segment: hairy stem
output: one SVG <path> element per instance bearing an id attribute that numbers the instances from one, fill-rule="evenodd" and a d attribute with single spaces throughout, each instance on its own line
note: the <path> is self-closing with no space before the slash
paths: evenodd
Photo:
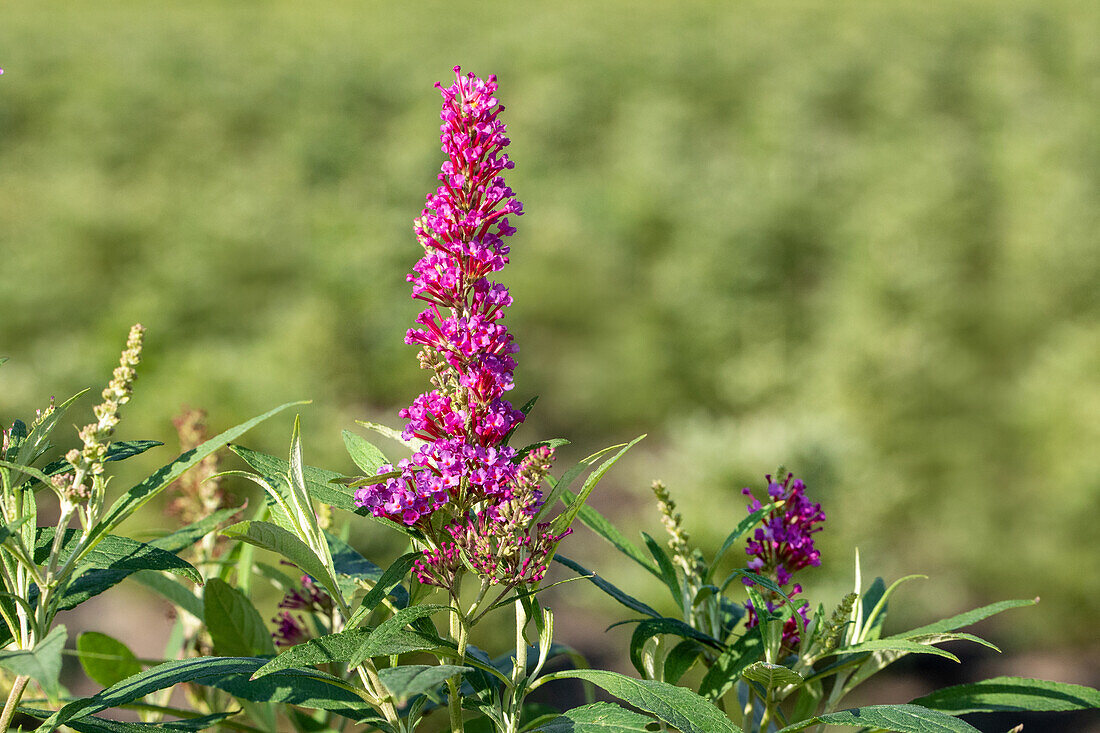
<path id="1" fill-rule="evenodd" d="M 16 677 L 2 713 L 0 716 L 0 733 L 6 733 L 14 716 L 16 709 L 30 678 L 24 674 Z"/>

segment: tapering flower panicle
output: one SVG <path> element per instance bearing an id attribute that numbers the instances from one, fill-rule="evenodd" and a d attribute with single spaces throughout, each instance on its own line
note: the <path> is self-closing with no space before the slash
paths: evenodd
<path id="1" fill-rule="evenodd" d="M 83 449 L 73 449 L 66 454 L 66 459 L 74 470 L 73 480 L 62 479 L 54 485 L 61 487 L 70 500 L 79 501 L 86 500 L 91 494 L 91 489 L 85 482 L 87 478 L 99 476 L 103 473 L 111 437 L 119 420 L 118 415 L 119 407 L 129 401 L 136 376 L 136 368 L 140 361 L 145 328 L 140 324 L 135 324 L 130 331 L 125 349 L 121 354 L 119 366 L 114 370 L 113 377 L 102 393 L 103 401 L 93 409 L 98 422 L 86 425 L 78 434 L 84 444 Z"/>
<path id="2" fill-rule="evenodd" d="M 503 150 L 509 143 L 500 114 L 495 75 L 484 80 L 455 68 L 456 82 L 445 88 L 437 84 L 443 99 L 440 140 L 447 158 L 438 177 L 440 184 L 413 226 L 425 253 L 408 277 L 414 298 L 428 303 L 406 336 L 407 343 L 421 346 L 420 365 L 434 372 L 432 390 L 417 397 L 400 415 L 408 420 L 402 436 L 426 442 L 411 458 L 379 469 L 380 474 L 399 471 L 401 475 L 358 489 L 356 500 L 375 514 L 413 525 L 425 520 L 440 506 L 452 502 L 459 516 L 483 500 L 497 503 L 510 500 L 517 473 L 514 451 L 501 443 L 524 416 L 502 397 L 513 385 L 516 344 L 500 320 L 512 300 L 506 287 L 487 278 L 508 263 L 509 246 L 503 241 L 515 232 L 508 217 L 522 215 L 522 207 L 501 174 L 514 166 Z"/>
<path id="3" fill-rule="evenodd" d="M 769 500 L 777 506 L 766 515 L 761 528 L 756 529 L 746 548 L 746 552 L 750 557 L 746 567 L 755 573 L 773 579 L 782 589 L 791 584 L 793 573 L 805 567 L 820 565 L 820 553 L 815 547 L 812 535 L 820 530 L 825 516 L 820 504 L 811 502 L 805 495 L 805 484 L 788 473 L 781 483 L 767 475 Z M 800 630 L 808 621 L 809 603 L 803 602 L 796 609 L 799 619 L 792 616 L 786 621 L 783 631 L 784 648 L 793 649 L 799 643 Z M 769 611 L 775 612 L 783 602 L 779 596 L 762 589 Z M 750 628 L 758 623 L 756 611 L 750 602 L 745 604 L 749 613 L 747 623 Z M 763 508 L 762 502 L 754 497 L 747 507 L 750 514 Z M 789 591 L 784 591 L 789 599 L 802 592 L 801 584 L 794 583 Z M 742 581 L 747 585 L 757 585 L 752 579 L 746 578 Z M 744 488 L 742 494 L 752 497 L 752 489 Z"/>

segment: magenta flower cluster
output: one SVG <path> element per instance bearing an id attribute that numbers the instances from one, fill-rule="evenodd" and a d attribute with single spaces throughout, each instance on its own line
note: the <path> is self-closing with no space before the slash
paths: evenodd
<path id="1" fill-rule="evenodd" d="M 814 546 L 813 534 L 821 530 L 825 515 L 820 504 L 809 501 L 805 494 L 805 484 L 788 473 L 781 483 L 767 475 L 769 500 L 777 505 L 768 514 L 747 544 L 746 553 L 750 558 L 745 567 L 754 573 L 771 578 L 783 589 L 789 599 L 802 592 L 801 584 L 791 584 L 794 573 L 802 568 L 820 565 L 820 553 Z M 796 609 L 799 619 L 793 615 L 784 623 L 783 642 L 785 648 L 793 649 L 799 644 L 800 630 L 808 621 L 809 603 L 803 602 Z M 775 612 L 783 602 L 776 594 L 764 593 L 769 611 Z M 749 601 L 746 605 L 748 612 L 747 627 L 752 628 L 758 623 L 757 614 Z M 754 497 L 747 507 L 749 513 L 759 511 L 764 504 Z M 755 581 L 747 577 L 742 581 L 747 585 L 755 585 Z M 747 496 L 753 496 L 750 488 L 743 488 L 742 493 Z"/>
<path id="2" fill-rule="evenodd" d="M 400 472 L 385 481 L 358 489 L 355 501 L 375 514 L 415 526 L 440 507 L 452 501 L 461 514 L 480 500 L 505 501 L 511 497 L 510 486 L 516 475 L 515 452 L 501 443 L 524 416 L 502 397 L 513 386 L 516 344 L 500 320 L 512 300 L 506 287 L 487 278 L 507 265 L 509 248 L 504 240 L 515 232 L 507 217 L 522 214 L 522 207 L 501 174 L 514 166 L 503 150 L 509 143 L 500 114 L 495 76 L 482 80 L 455 67 L 455 83 L 442 90 L 441 134 L 442 150 L 447 156 L 438 177 L 440 184 L 413 226 L 425 254 L 408 277 L 413 287 L 413 297 L 428 304 L 406 336 L 406 343 L 422 346 L 421 365 L 434 371 L 434 389 L 417 397 L 400 415 L 408 419 L 403 438 L 426 441 L 411 458 L 380 468 L 379 474 Z"/>

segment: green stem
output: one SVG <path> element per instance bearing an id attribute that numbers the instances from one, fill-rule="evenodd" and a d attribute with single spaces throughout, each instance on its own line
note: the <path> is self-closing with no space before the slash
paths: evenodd
<path id="1" fill-rule="evenodd" d="M 526 677 L 528 660 L 528 646 L 523 633 L 529 620 L 522 600 L 518 599 L 514 602 L 516 627 L 515 636 L 515 643 L 516 655 L 512 673 L 511 708 L 505 720 L 506 724 L 506 733 L 514 733 L 518 732 L 522 709 L 523 696 L 520 692 L 520 686 Z"/>
<path id="2" fill-rule="evenodd" d="M 455 675 L 447 680 L 448 688 L 448 704 L 450 717 L 451 733 L 463 733 L 462 701 L 460 693 L 461 675 Z M 468 628 L 465 618 L 457 611 L 451 614 L 450 629 L 451 636 L 456 642 L 458 654 L 458 666 L 464 665 L 468 638 Z"/>
<path id="3" fill-rule="evenodd" d="M 24 675 L 16 677 L 4 708 L 2 714 L 0 714 L 0 733 L 5 733 L 9 728 L 16 709 L 30 678 Z"/>

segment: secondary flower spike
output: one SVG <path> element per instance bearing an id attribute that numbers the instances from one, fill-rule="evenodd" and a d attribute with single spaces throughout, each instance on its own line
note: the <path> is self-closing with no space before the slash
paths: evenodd
<path id="1" fill-rule="evenodd" d="M 777 508 L 770 511 L 747 545 L 746 552 L 750 557 L 746 567 L 755 573 L 773 578 L 781 588 L 791 583 L 793 573 L 807 566 L 820 566 L 820 553 L 815 547 L 812 535 L 820 530 L 825 515 L 819 503 L 810 502 L 805 495 L 805 484 L 788 473 L 782 483 L 767 475 L 769 500 L 777 504 Z M 797 620 L 793 615 L 785 622 L 783 630 L 783 646 L 792 650 L 798 645 L 801 626 L 808 622 L 809 603 L 803 602 L 796 609 L 802 620 Z M 779 596 L 762 589 L 769 611 L 775 612 L 782 602 Z M 750 602 L 745 604 L 749 613 L 746 627 L 751 628 L 759 622 L 755 610 Z M 763 505 L 755 496 L 747 507 L 750 513 L 760 510 Z M 801 592 L 801 586 L 796 582 L 786 594 L 791 599 Z M 745 487 L 741 493 L 752 497 L 751 489 Z M 743 578 L 745 585 L 756 585 L 752 579 Z"/>
<path id="2" fill-rule="evenodd" d="M 524 416 L 502 397 L 512 387 L 517 345 L 500 320 L 512 300 L 505 286 L 487 278 L 507 265 L 509 248 L 504 239 L 515 233 L 508 217 L 522 215 L 522 206 L 502 177 L 514 165 L 503 151 L 509 143 L 500 114 L 495 75 L 484 80 L 455 68 L 456 81 L 448 87 L 437 84 L 443 98 L 440 139 L 447 158 L 438 177 L 440 184 L 413 225 L 424 254 L 407 279 L 412 285 L 412 296 L 428 304 L 406 336 L 407 343 L 421 346 L 420 365 L 434 372 L 431 391 L 419 396 L 399 414 L 408 420 L 402 436 L 426 442 L 411 458 L 380 468 L 379 475 L 399 471 L 401 475 L 358 489 L 355 501 L 379 515 L 413 526 L 450 501 L 458 517 L 487 498 L 494 504 L 510 499 L 517 470 L 514 451 L 501 443 Z"/>

